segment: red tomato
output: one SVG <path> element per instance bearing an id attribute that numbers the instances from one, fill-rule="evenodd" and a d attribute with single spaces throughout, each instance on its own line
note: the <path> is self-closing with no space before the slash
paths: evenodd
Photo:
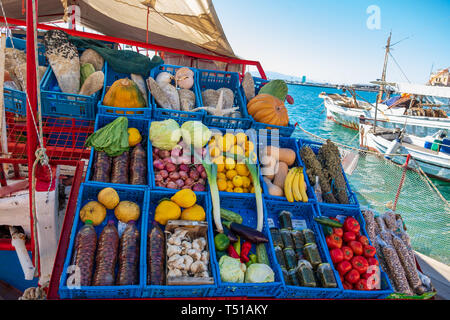
<path id="1" fill-rule="evenodd" d="M 351 290 L 353 289 L 353 285 L 352 284 L 347 282 L 348 281 L 343 281 L 342 283 L 345 290 Z"/>
<path id="2" fill-rule="evenodd" d="M 365 279 L 359 279 L 356 283 L 355 285 L 355 289 L 358 290 L 369 290 L 367 284 L 367 280 Z"/>
<path id="3" fill-rule="evenodd" d="M 328 246 L 329 249 L 340 248 L 342 247 L 342 238 L 334 234 L 326 236 L 326 242 Z"/>
<path id="4" fill-rule="evenodd" d="M 340 237 L 342 237 L 344 233 L 342 228 L 333 228 L 333 233 L 339 236 Z"/>
<path id="5" fill-rule="evenodd" d="M 343 240 L 347 243 L 351 242 L 352 241 L 356 240 L 356 235 L 355 233 L 351 231 L 346 231 L 348 232 L 344 232 L 343 236 Z"/>
<path id="6" fill-rule="evenodd" d="M 357 241 L 351 241 L 349 244 L 349 245 L 352 250 L 354 255 L 362 255 L 363 253 L 363 247 L 361 243 Z"/>
<path id="7" fill-rule="evenodd" d="M 343 246 L 341 249 L 344 255 L 344 260 L 350 261 L 351 260 L 353 256 L 353 252 L 351 248 L 348 246 Z"/>
<path id="8" fill-rule="evenodd" d="M 366 273 L 369 266 L 369 265 L 366 259 L 362 256 L 356 256 L 352 258 L 351 262 L 353 269 L 358 271 L 360 275 Z"/>
<path id="9" fill-rule="evenodd" d="M 358 222 L 355 218 L 351 217 L 347 217 L 345 221 L 344 222 L 344 231 L 351 231 L 357 233 L 360 231 L 360 226 Z"/>
<path id="10" fill-rule="evenodd" d="M 368 260 L 369 265 L 377 265 L 378 267 L 379 263 L 377 259 L 373 257 L 370 257 L 366 260 Z"/>
<path id="11" fill-rule="evenodd" d="M 340 275 L 344 275 L 352 269 L 352 266 L 350 262 L 344 260 L 337 265 L 336 269 Z"/>
<path id="12" fill-rule="evenodd" d="M 367 258 L 373 258 L 375 256 L 376 252 L 376 248 L 370 245 L 366 245 L 363 247 L 364 255 Z"/>
<path id="13" fill-rule="evenodd" d="M 351 269 L 345 276 L 345 280 L 350 283 L 353 284 L 354 284 L 360 279 L 360 275 L 358 271 L 354 269 Z"/>
<path id="14" fill-rule="evenodd" d="M 337 248 L 335 248 L 330 251 L 330 253 L 331 259 L 334 264 L 338 263 L 344 260 L 344 254 L 341 249 Z"/>
<path id="15" fill-rule="evenodd" d="M 366 245 L 370 245 L 368 238 L 366 236 L 362 236 L 362 235 L 358 237 L 357 240 L 363 244 L 363 246 Z"/>

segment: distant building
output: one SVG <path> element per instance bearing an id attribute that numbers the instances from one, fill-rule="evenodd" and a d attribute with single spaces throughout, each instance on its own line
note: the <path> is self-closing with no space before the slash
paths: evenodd
<path id="1" fill-rule="evenodd" d="M 445 69 L 443 69 L 439 70 L 431 75 L 430 80 L 430 84 L 436 86 L 450 86 L 450 75 L 449 68 Z"/>
<path id="2" fill-rule="evenodd" d="M 304 83 L 306 82 L 306 76 L 302 76 L 302 78 L 301 82 Z"/>

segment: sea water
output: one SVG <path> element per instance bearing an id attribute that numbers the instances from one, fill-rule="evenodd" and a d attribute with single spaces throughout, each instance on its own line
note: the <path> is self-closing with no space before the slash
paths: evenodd
<path id="1" fill-rule="evenodd" d="M 396 212 L 401 213 L 411 239 L 413 248 L 442 262 L 450 265 L 450 211 L 444 207 L 442 200 L 430 189 L 417 173 L 408 171 L 398 200 Z M 326 118 L 326 112 L 322 99 L 317 96 L 322 92 L 331 93 L 342 93 L 342 90 L 319 87 L 310 87 L 298 85 L 289 85 L 289 94 L 294 98 L 295 104 L 287 105 L 291 124 L 297 123 L 306 130 L 318 136 L 337 142 L 355 147 L 359 147 L 358 131 L 346 128 Z M 371 155 L 369 156 L 360 155 L 357 168 L 348 178 L 352 189 L 356 193 L 358 200 L 362 206 L 369 206 L 381 213 L 386 210 L 386 205 L 389 201 L 394 202 L 402 174 L 401 168 Z M 431 179 L 444 198 L 450 201 L 450 183 Z M 317 139 L 297 128 L 292 137 L 318 141 Z M 373 92 L 357 91 L 359 96 L 373 103 L 377 93 Z"/>

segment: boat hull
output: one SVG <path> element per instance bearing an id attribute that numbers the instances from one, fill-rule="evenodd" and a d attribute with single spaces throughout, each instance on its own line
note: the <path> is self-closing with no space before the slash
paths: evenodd
<path id="1" fill-rule="evenodd" d="M 418 170 L 418 166 L 429 176 L 445 181 L 450 181 L 450 155 L 441 152 L 437 153 L 428 152 L 422 148 L 406 147 L 402 145 L 395 153 L 398 154 L 407 154 L 409 153 L 414 160 L 409 162 L 408 168 L 415 170 Z M 392 142 L 368 131 L 373 127 L 369 125 L 361 125 L 360 132 L 360 146 L 367 149 L 384 155 Z M 389 157 L 392 161 L 400 165 L 404 164 L 406 160 L 406 156 L 392 156 L 394 157 Z"/>
<path id="2" fill-rule="evenodd" d="M 420 137 L 424 137 L 432 135 L 442 129 L 450 130 L 450 118 L 441 118 L 421 117 L 404 115 L 402 114 L 404 109 L 396 110 L 392 109 L 386 110 L 388 107 L 380 103 L 377 115 L 377 126 L 391 129 L 402 128 L 406 125 L 406 133 Z M 349 108 L 341 106 L 333 102 L 330 98 L 324 97 L 324 104 L 327 111 L 327 118 L 334 121 L 342 126 L 356 130 L 359 128 L 359 119 L 362 115 L 366 118 L 373 119 L 375 118 L 375 110 L 369 110 Z"/>

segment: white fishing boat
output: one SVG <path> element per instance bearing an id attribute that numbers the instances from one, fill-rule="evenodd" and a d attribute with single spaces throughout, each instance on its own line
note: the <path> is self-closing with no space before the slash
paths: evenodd
<path id="1" fill-rule="evenodd" d="M 385 83 L 387 61 L 391 46 L 390 41 L 391 36 L 389 36 L 386 48 L 386 52 L 384 65 L 381 82 L 372 82 L 381 86 L 377 103 L 371 103 L 362 99 L 357 99 L 354 88 L 348 88 L 344 91 L 350 92 L 351 96 L 340 94 L 328 94 L 323 92 L 318 96 L 324 100 L 324 105 L 327 111 L 327 118 L 332 120 L 346 127 L 358 130 L 359 124 L 359 117 L 363 116 L 367 118 L 377 118 L 384 121 L 378 124 L 384 128 L 404 128 L 405 132 L 420 137 L 425 137 L 433 135 L 441 129 L 450 130 L 450 119 L 447 113 L 450 111 L 450 87 L 426 85 L 406 83 Z M 381 98 L 385 89 L 388 94 L 386 99 L 381 102 Z M 389 92 L 397 93 L 399 95 L 389 98 Z"/>
<path id="2" fill-rule="evenodd" d="M 409 134 L 398 128 L 394 129 L 390 129 L 379 127 L 375 127 L 362 119 L 360 125 L 360 146 L 385 155 L 385 157 L 401 165 L 405 163 L 408 153 L 413 160 L 408 162 L 408 167 L 415 170 L 419 170 L 419 168 L 428 175 L 446 181 L 450 181 L 450 141 L 447 130 L 440 130 L 431 136 L 423 137 L 419 137 Z"/>

